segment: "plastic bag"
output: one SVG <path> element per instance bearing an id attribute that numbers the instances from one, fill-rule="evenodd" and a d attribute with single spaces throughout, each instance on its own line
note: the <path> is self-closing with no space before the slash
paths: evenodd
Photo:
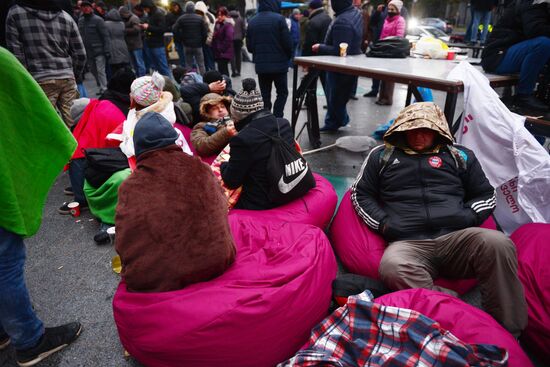
<path id="1" fill-rule="evenodd" d="M 428 56 L 433 59 L 447 59 L 448 48 L 447 44 L 438 39 L 432 37 L 424 36 L 417 43 L 414 52 L 421 55 Z"/>

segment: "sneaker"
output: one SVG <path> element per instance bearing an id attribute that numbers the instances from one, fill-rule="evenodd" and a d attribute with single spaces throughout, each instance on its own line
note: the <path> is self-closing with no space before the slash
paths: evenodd
<path id="1" fill-rule="evenodd" d="M 368 92 L 364 94 L 363 93 L 363 97 L 377 97 L 378 93 L 378 92 L 372 90 Z"/>
<path id="2" fill-rule="evenodd" d="M 350 100 L 354 100 L 355 101 L 359 99 L 354 95 L 355 96 L 351 96 L 350 99 Z"/>
<path id="3" fill-rule="evenodd" d="M 71 211 L 71 210 L 68 205 L 72 202 L 64 202 L 62 206 L 58 208 L 58 213 L 62 215 L 69 215 Z M 80 204 L 80 210 L 81 212 L 84 210 L 88 209 L 88 204 Z"/>
<path id="4" fill-rule="evenodd" d="M 10 338 L 7 334 L 3 333 L 1 334 L 0 335 L 0 350 L 7 348 L 10 343 Z"/>
<path id="5" fill-rule="evenodd" d="M 66 195 L 70 195 L 70 196 L 74 195 L 74 193 L 72 189 L 72 186 L 71 186 L 64 188 L 64 194 Z"/>
<path id="6" fill-rule="evenodd" d="M 517 106 L 524 114 L 528 114 L 529 111 L 534 112 L 546 112 L 550 110 L 549 106 L 536 98 L 535 96 L 531 95 L 517 95 L 514 102 Z"/>
<path id="7" fill-rule="evenodd" d="M 336 133 L 338 132 L 338 128 L 335 128 L 329 127 L 325 125 L 319 129 L 320 133 L 326 133 L 331 134 Z"/>
<path id="8" fill-rule="evenodd" d="M 94 236 L 94 238 L 93 238 L 97 245 L 102 245 L 110 243 L 110 237 L 107 231 L 105 230 L 99 230 Z"/>
<path id="9" fill-rule="evenodd" d="M 67 346 L 78 338 L 82 330 L 81 324 L 77 322 L 73 322 L 65 325 L 45 329 L 45 332 L 38 344 L 34 347 L 29 349 L 16 351 L 16 360 L 20 367 L 29 367 L 34 365 L 56 352 Z"/>

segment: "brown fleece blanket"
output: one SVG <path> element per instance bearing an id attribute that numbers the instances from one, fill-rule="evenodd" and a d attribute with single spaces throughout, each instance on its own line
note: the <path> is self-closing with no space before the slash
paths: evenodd
<path id="1" fill-rule="evenodd" d="M 116 249 L 122 261 L 122 277 L 126 280 L 128 291 L 151 292 L 160 292 L 180 289 L 190 284 L 209 280 L 222 274 L 235 259 L 235 249 L 228 222 L 227 202 L 216 179 L 207 165 L 198 158 L 187 155 L 176 144 L 168 147 L 144 153 L 139 157 L 136 169 L 120 187 L 116 216 Z"/>

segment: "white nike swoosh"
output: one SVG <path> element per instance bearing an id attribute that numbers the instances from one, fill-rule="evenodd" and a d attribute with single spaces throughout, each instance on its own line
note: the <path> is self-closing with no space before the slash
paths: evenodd
<path id="1" fill-rule="evenodd" d="M 289 192 L 304 178 L 307 173 L 309 169 L 308 165 L 305 170 L 297 177 L 289 183 L 285 183 L 283 179 L 284 175 L 282 175 L 278 183 L 278 187 L 281 193 L 285 194 Z"/>

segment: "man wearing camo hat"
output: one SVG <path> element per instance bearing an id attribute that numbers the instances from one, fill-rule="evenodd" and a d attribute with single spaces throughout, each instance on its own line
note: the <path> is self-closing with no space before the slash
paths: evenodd
<path id="1" fill-rule="evenodd" d="M 453 291 L 434 285 L 434 278 L 443 277 L 454 279 L 476 278 L 481 288 L 483 308 L 517 338 L 527 323 L 527 311 L 523 288 L 517 276 L 517 260 L 514 243 L 500 231 L 478 228 L 491 214 L 496 204 L 495 191 L 487 179 L 479 162 L 472 151 L 462 146 L 453 144 L 453 139 L 443 113 L 435 104 L 426 102 L 410 105 L 403 110 L 384 136 L 384 145 L 374 148 L 369 154 L 352 188 L 351 199 L 357 213 L 369 227 L 378 232 L 388 242 L 379 269 L 380 278 L 390 289 L 427 288 L 457 295 Z"/>

